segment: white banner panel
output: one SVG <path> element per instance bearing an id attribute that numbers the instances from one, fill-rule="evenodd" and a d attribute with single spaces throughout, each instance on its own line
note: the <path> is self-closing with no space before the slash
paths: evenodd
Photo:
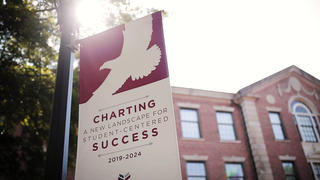
<path id="1" fill-rule="evenodd" d="M 79 121 L 76 175 L 76 180 L 123 180 L 127 179 L 140 180 L 177 180 L 181 179 L 180 163 L 173 110 L 171 89 L 169 80 L 163 34 L 161 12 L 156 13 L 120 26 L 81 41 L 80 58 L 80 72 Z"/>

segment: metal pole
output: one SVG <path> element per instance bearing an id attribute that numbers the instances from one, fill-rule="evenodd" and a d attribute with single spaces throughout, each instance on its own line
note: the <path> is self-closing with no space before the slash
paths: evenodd
<path id="1" fill-rule="evenodd" d="M 74 26 L 72 8 L 72 1 L 63 1 L 58 8 L 58 20 L 60 25 L 61 33 L 61 39 L 59 53 L 58 65 L 56 75 L 55 94 L 54 92 L 53 106 L 51 118 L 50 132 L 47 151 L 47 160 L 45 176 L 46 180 L 65 180 L 67 176 L 68 153 L 69 137 L 70 118 L 71 104 L 72 90 L 73 74 L 73 52 L 70 46 L 73 40 L 75 30 Z"/>

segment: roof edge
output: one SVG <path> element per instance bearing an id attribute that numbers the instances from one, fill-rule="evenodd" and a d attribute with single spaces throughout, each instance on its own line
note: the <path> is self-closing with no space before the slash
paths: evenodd
<path id="1" fill-rule="evenodd" d="M 237 94 L 242 95 L 246 95 L 252 91 L 255 88 L 259 87 L 267 82 L 269 82 L 277 79 L 284 75 L 288 75 L 291 72 L 295 72 L 300 75 L 313 82 L 317 85 L 320 86 L 320 80 L 318 79 L 306 72 L 294 65 L 292 65 L 282 70 L 267 77 L 250 85 L 239 90 Z"/>
<path id="2" fill-rule="evenodd" d="M 186 95 L 198 96 L 207 97 L 218 98 L 231 100 L 236 95 L 233 93 L 229 93 L 221 92 L 206 90 L 197 89 L 189 88 L 177 87 L 171 86 L 172 92 L 172 93 Z"/>

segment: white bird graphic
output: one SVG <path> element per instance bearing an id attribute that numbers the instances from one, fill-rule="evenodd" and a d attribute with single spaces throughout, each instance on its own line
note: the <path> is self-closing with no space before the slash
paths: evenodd
<path id="1" fill-rule="evenodd" d="M 125 25 L 125 29 L 123 33 L 124 40 L 122 50 L 120 56 L 112 60 L 105 62 L 101 67 L 100 65 L 100 70 L 107 69 L 112 69 L 104 81 L 96 90 L 93 94 L 95 95 L 100 94 L 104 96 L 109 95 L 111 96 L 114 93 L 122 86 L 129 77 L 133 80 L 137 80 L 149 75 L 156 67 L 159 63 L 161 58 L 161 53 L 160 49 L 158 45 L 154 45 L 148 49 L 150 43 L 153 30 L 152 25 L 152 15 L 145 17 L 129 23 Z"/>

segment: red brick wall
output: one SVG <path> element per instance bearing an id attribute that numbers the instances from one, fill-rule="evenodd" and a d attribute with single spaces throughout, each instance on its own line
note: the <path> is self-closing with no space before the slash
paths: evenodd
<path id="1" fill-rule="evenodd" d="M 208 156 L 206 163 L 207 174 L 208 180 L 219 179 L 226 179 L 223 156 L 238 156 L 246 158 L 243 166 L 245 175 L 247 180 L 255 179 L 253 166 L 250 157 L 240 111 L 237 105 L 232 104 L 231 100 L 221 99 L 207 98 L 183 95 L 173 94 L 174 107 L 177 129 L 180 155 L 182 172 L 183 179 L 186 180 L 186 168 L 185 166 L 186 162 L 183 158 L 183 155 L 199 155 Z M 202 140 L 197 140 L 183 139 L 181 131 L 180 116 L 178 102 L 200 104 L 199 110 L 198 108 L 200 129 L 202 137 Z M 234 143 L 220 142 L 215 110 L 214 110 L 213 106 L 227 106 L 232 107 L 235 109 L 233 113 L 233 119 L 236 131 L 237 137 L 240 143 Z"/>
<path id="2" fill-rule="evenodd" d="M 251 158 L 243 122 L 239 106 L 232 103 L 230 99 L 194 96 L 178 94 L 173 94 L 174 106 L 176 121 L 182 172 L 183 179 L 186 180 L 186 162 L 183 158 L 183 155 L 197 155 L 208 156 L 206 163 L 207 174 L 208 180 L 215 179 L 225 179 L 225 171 L 223 156 L 234 156 L 245 157 L 245 161 L 243 164 L 246 179 L 256 179 L 254 169 L 253 162 Z M 279 180 L 286 179 L 279 156 L 288 156 L 297 158 L 293 161 L 295 164 L 297 173 L 300 179 L 313 179 L 312 172 L 303 151 L 298 130 L 294 122 L 293 117 L 289 110 L 289 100 L 294 96 L 302 96 L 310 101 L 316 107 L 318 112 L 320 112 L 320 102 L 316 99 L 314 95 L 307 94 L 302 90 L 298 93 L 292 87 L 290 92 L 285 92 L 288 86 L 289 78 L 293 76 L 298 79 L 301 84 L 307 91 L 312 92 L 314 89 L 320 92 L 320 87 L 292 71 L 289 77 L 277 80 L 260 85 L 260 89 L 253 89 L 252 94 L 258 97 L 255 103 L 260 122 L 269 160 L 273 174 L 274 180 Z M 191 140 L 182 138 L 180 116 L 178 103 L 186 103 L 200 104 L 198 111 L 200 128 L 202 139 Z M 215 110 L 212 106 L 226 106 L 234 108 L 233 117 L 236 133 L 240 143 L 235 143 L 220 142 Z M 275 140 L 268 114 L 267 107 L 274 107 L 281 109 L 280 114 L 287 140 L 283 141 Z M 267 95 L 272 95 L 275 99 L 275 103 L 271 104 L 266 100 Z M 279 94 L 278 85 L 282 90 L 282 95 Z"/>
<path id="3" fill-rule="evenodd" d="M 281 155 L 287 155 L 296 157 L 296 160 L 294 161 L 298 175 L 302 179 L 313 179 L 311 170 L 308 164 L 304 154 L 298 130 L 295 124 L 293 119 L 293 115 L 289 111 L 289 107 L 288 105 L 290 97 L 297 95 L 297 92 L 293 89 L 288 93 L 284 92 L 281 97 L 278 92 L 277 85 L 279 84 L 282 89 L 288 88 L 288 82 L 289 78 L 284 79 L 269 85 L 265 89 L 261 90 L 256 93 L 254 93 L 260 97 L 256 102 L 256 105 L 259 116 L 260 124 L 261 122 L 262 131 L 268 154 L 273 174 L 275 180 L 280 180 L 285 179 L 285 177 L 279 157 Z M 275 140 L 274 137 L 270 121 L 268 115 L 267 106 L 273 107 L 277 107 L 281 108 L 280 116 L 283 124 L 286 135 L 289 140 L 283 141 Z M 300 91 L 300 95 L 310 100 L 314 105 L 318 107 L 318 112 L 320 106 L 318 102 L 314 97 L 304 93 L 303 91 Z M 313 90 L 315 88 L 310 86 L 306 79 L 304 79 L 298 76 L 295 76 L 305 88 L 309 91 Z M 271 95 L 276 99 L 275 104 L 270 104 L 266 99 L 266 95 Z"/>

